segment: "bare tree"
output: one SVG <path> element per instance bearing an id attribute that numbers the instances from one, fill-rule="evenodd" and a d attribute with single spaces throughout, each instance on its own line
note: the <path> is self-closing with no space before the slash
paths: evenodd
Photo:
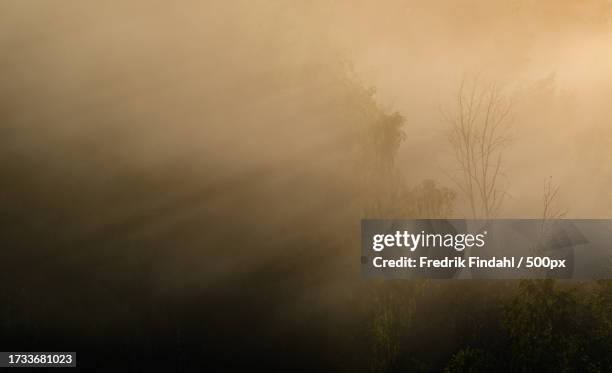
<path id="1" fill-rule="evenodd" d="M 543 200 L 543 209 L 542 216 L 543 220 L 564 218 L 567 213 L 567 210 L 554 209 L 553 205 L 555 201 L 560 187 L 552 184 L 552 175 L 545 183 L 544 189 Z"/>
<path id="2" fill-rule="evenodd" d="M 560 219 L 565 217 L 567 213 L 567 210 L 561 210 L 554 207 L 557 197 L 558 192 L 560 187 L 552 184 L 552 175 L 545 183 L 544 187 L 542 216 L 541 231 L 540 233 L 541 237 L 545 236 L 547 228 L 547 222 L 552 219 Z"/>
<path id="3" fill-rule="evenodd" d="M 510 142 L 509 132 L 511 121 L 512 102 L 497 84 L 483 84 L 476 78 L 467 83 L 464 79 L 461 83 L 456 95 L 453 109 L 449 112 L 442 114 L 451 127 L 448 139 L 459 168 L 458 172 L 450 176 L 468 200 L 473 218 L 481 217 L 488 218 L 494 216 L 498 211 L 507 193 L 507 185 L 504 181 L 504 152 Z"/>

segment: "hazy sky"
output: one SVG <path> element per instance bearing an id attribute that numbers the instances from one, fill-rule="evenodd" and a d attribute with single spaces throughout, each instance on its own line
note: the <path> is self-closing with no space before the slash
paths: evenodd
<path id="1" fill-rule="evenodd" d="M 406 119 L 407 139 L 400 151 L 400 166 L 412 181 L 431 177 L 444 185 L 453 186 L 442 172 L 452 166 L 445 154 L 445 126 L 438 110 L 448 104 L 462 77 L 481 74 L 484 80 L 502 84 L 517 101 L 515 112 L 515 142 L 507 153 L 510 200 L 504 210 L 507 215 L 534 215 L 545 179 L 550 176 L 561 186 L 560 203 L 575 217 L 606 216 L 612 206 L 610 160 L 611 136 L 608 99 L 612 91 L 612 26 L 609 1 L 392 1 L 320 1 L 308 2 L 236 1 L 167 3 L 130 1 L 119 4 L 87 4 L 77 1 L 55 4 L 32 1 L 4 1 L 0 7 L 0 43 L 3 49 L 0 94 L 7 147 L 20 155 L 40 154 L 40 170 L 71 166 L 88 170 L 97 167 L 133 168 L 147 174 L 152 168 L 175 163 L 228 175 L 245 172 L 265 164 L 278 166 L 285 162 L 310 163 L 313 168 L 322 167 L 334 144 L 336 101 L 332 77 L 339 61 L 350 61 L 364 85 L 376 87 L 378 102 L 390 111 L 399 111 Z"/>

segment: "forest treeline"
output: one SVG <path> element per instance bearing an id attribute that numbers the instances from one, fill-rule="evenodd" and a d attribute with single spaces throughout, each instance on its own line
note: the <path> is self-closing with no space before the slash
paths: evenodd
<path id="1" fill-rule="evenodd" d="M 370 367 L 377 372 L 414 371 L 477 372 L 499 371 L 518 372 L 572 371 L 603 372 L 612 370 L 612 284 L 608 281 L 583 282 L 548 280 L 442 282 L 434 280 L 389 281 L 372 284 Z M 445 218 L 456 216 L 454 205 L 458 198 L 468 199 L 473 218 L 492 218 L 502 206 L 504 191 L 498 190 L 498 181 L 486 172 L 501 174 L 503 148 L 509 144 L 504 121 L 510 114 L 511 104 L 501 96 L 500 88 L 493 84 L 480 88 L 475 78 L 468 89 L 462 83 L 458 90 L 458 111 L 443 118 L 449 126 L 449 147 L 454 149 L 460 172 L 457 180 L 451 178 L 459 193 L 432 180 L 411 183 L 402 177 L 402 164 L 395 164 L 395 155 L 403 139 L 403 127 L 410 122 L 398 113 L 386 114 L 381 107 L 379 117 L 371 122 L 363 155 L 366 173 L 375 181 L 365 185 L 370 192 L 364 199 L 364 217 Z M 542 213 L 538 216 L 544 220 L 565 215 L 554 204 L 559 185 L 552 187 L 549 179 L 544 188 Z M 370 90 L 371 105 L 375 107 L 374 90 Z"/>

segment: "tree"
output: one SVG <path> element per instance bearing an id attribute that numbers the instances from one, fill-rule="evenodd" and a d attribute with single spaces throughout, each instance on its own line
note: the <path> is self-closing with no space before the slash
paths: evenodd
<path id="1" fill-rule="evenodd" d="M 392 212 L 392 216 L 400 216 L 404 218 L 429 219 L 446 219 L 451 217 L 453 213 L 454 202 L 457 194 L 452 190 L 446 187 L 438 185 L 435 180 L 427 179 L 412 187 L 404 186 L 398 196 L 395 208 Z"/>
<path id="2" fill-rule="evenodd" d="M 509 367 L 511 371 L 539 371 L 562 372 L 574 371 L 587 372 L 600 372 L 609 371 L 612 367 L 612 360 L 609 353 L 612 346 L 612 333 L 610 311 L 612 300 L 610 283 L 605 281 L 590 285 L 563 286 L 552 279 L 546 280 L 521 280 L 518 291 L 511 301 L 504 306 L 504 323 L 511 342 L 511 359 Z"/>
<path id="3" fill-rule="evenodd" d="M 358 147 L 359 173 L 362 177 L 361 183 L 362 189 L 364 212 L 368 217 L 386 217 L 393 212 L 403 189 L 403 185 L 399 170 L 396 166 L 396 157 L 401 144 L 405 139 L 405 133 L 403 128 L 405 124 L 405 118 L 398 112 L 388 112 L 375 99 L 375 89 L 362 86 L 355 78 L 349 77 L 346 84 L 351 84 L 351 106 L 355 109 L 358 116 L 357 124 L 359 135 Z"/>
<path id="4" fill-rule="evenodd" d="M 498 212 L 507 192 L 507 187 L 503 181 L 504 173 L 504 152 L 510 143 L 509 133 L 511 121 L 510 115 L 513 107 L 512 101 L 508 99 L 503 90 L 495 83 L 483 84 L 476 78 L 467 83 L 465 79 L 461 82 L 455 98 L 454 107 L 448 112 L 443 114 L 445 121 L 450 124 L 450 130 L 448 138 L 456 161 L 459 167 L 459 174 L 450 175 L 461 191 L 467 198 L 473 218 L 481 217 L 488 218 L 493 216 Z"/>
<path id="5" fill-rule="evenodd" d="M 556 200 L 559 189 L 559 185 L 552 185 L 552 177 L 549 177 L 544 186 L 543 203 L 542 219 L 544 224 L 545 221 L 551 219 L 559 219 L 565 217 L 567 213 L 567 210 L 563 210 L 555 209 L 553 207 Z M 544 231 L 544 226 L 541 230 Z"/>

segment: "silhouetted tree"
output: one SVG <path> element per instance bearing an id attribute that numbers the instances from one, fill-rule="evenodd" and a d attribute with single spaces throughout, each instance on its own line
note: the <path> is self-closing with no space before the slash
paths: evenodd
<path id="1" fill-rule="evenodd" d="M 487 218 L 496 215 L 506 195 L 507 189 L 503 182 L 504 170 L 504 151 L 509 144 L 510 115 L 512 108 L 512 103 L 497 84 L 482 84 L 477 77 L 468 83 L 464 79 L 460 85 L 455 98 L 454 107 L 448 112 L 443 113 L 444 118 L 450 125 L 449 142 L 459 168 L 459 175 L 454 174 L 450 176 L 469 201 L 472 218 L 481 217 Z"/>

